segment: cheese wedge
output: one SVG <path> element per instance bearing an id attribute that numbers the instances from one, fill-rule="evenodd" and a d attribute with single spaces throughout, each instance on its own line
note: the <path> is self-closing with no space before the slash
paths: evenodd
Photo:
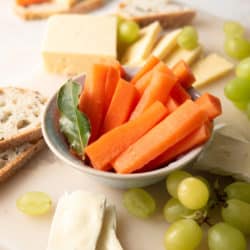
<path id="1" fill-rule="evenodd" d="M 121 250 L 123 249 L 116 235 L 116 224 L 117 224 L 116 220 L 116 216 L 115 207 L 110 205 L 106 207 L 104 219 L 102 228 L 101 232 L 97 245 L 96 250 Z"/>
<path id="2" fill-rule="evenodd" d="M 196 48 L 192 50 L 187 50 L 179 47 L 179 46 L 174 49 L 174 51 L 166 58 L 165 62 L 170 68 L 172 67 L 181 60 L 183 60 L 189 65 L 190 65 L 196 61 L 200 56 L 202 54 L 202 50 L 201 46 L 199 46 Z"/>
<path id="3" fill-rule="evenodd" d="M 193 65 L 192 69 L 196 79 L 195 83 L 193 85 L 194 87 L 201 86 L 208 83 L 218 79 L 219 78 L 230 72 L 234 67 L 234 65 L 233 64 L 222 57 L 216 54 L 210 54 L 205 58 L 199 61 Z"/>
<path id="4" fill-rule="evenodd" d="M 155 22 L 140 30 L 140 38 L 135 43 L 128 47 L 128 48 L 125 52 L 121 60 L 122 64 L 127 65 L 135 65 L 142 62 L 143 61 L 149 56 L 158 38 L 159 34 L 161 31 L 161 27 L 159 23 L 160 22 Z"/>
<path id="5" fill-rule="evenodd" d="M 162 37 L 162 38 L 158 43 L 154 49 L 153 48 L 152 54 L 162 60 L 163 59 L 177 46 L 177 40 L 178 36 L 180 33 L 182 29 L 178 29 L 166 34 Z"/>
<path id="6" fill-rule="evenodd" d="M 54 2 L 55 2 L 62 5 L 67 7 L 71 7 L 79 1 L 77 0 L 54 0 Z"/>
<path id="7" fill-rule="evenodd" d="M 84 250 L 95 250 L 96 246 L 102 227 L 105 209 L 106 200 L 104 196 L 83 191 L 78 190 L 70 194 L 65 194 L 59 201 L 54 217 L 51 228 L 48 244 L 47 250 L 67 250 L 71 249 Z"/>

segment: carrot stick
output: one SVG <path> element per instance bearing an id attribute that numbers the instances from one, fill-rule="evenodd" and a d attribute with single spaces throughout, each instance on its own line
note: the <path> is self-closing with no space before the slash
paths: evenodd
<path id="1" fill-rule="evenodd" d="M 135 85 L 139 92 L 141 96 L 149 84 L 152 78 L 154 72 L 156 71 L 168 74 L 168 75 L 172 75 L 172 78 L 176 78 L 177 81 L 177 78 L 173 73 L 163 62 L 159 62 L 152 70 L 148 72 L 138 80 L 135 84 Z"/>
<path id="2" fill-rule="evenodd" d="M 192 86 L 192 85 L 195 81 L 195 78 L 190 68 L 186 63 L 185 61 L 181 60 L 172 68 L 173 72 L 177 77 L 182 86 L 186 89 Z"/>
<path id="3" fill-rule="evenodd" d="M 169 163 L 170 162 L 178 156 L 194 148 L 199 145 L 203 144 L 205 142 L 210 138 L 211 134 L 211 123 L 209 122 L 205 122 L 201 127 L 197 129 L 189 135 L 173 146 L 167 150 L 159 156 L 151 161 L 146 166 L 142 168 L 140 172 L 148 171 L 151 170 L 156 169 L 160 167 Z"/>
<path id="4" fill-rule="evenodd" d="M 111 166 L 110 162 L 114 159 L 128 147 L 142 136 L 167 115 L 167 111 L 163 104 L 157 101 L 153 104 L 140 116 L 134 120 L 126 123 L 106 133 L 93 143 L 85 148 L 85 152 L 90 159 L 92 164 L 94 168 L 102 170 L 109 170 Z"/>
<path id="5" fill-rule="evenodd" d="M 170 94 L 173 99 L 180 105 L 186 101 L 186 100 L 191 99 L 191 97 L 188 93 L 182 86 L 181 84 L 177 83 L 173 88 Z"/>
<path id="6" fill-rule="evenodd" d="M 112 162 L 114 169 L 119 173 L 131 173 L 140 169 L 144 166 L 149 162 L 180 141 L 198 128 L 208 119 L 205 111 L 201 110 L 198 105 L 191 101 L 192 100 L 188 100 L 183 104 L 174 112 L 169 115 L 162 121 L 153 128 L 128 148 L 119 156 Z"/>
<path id="7" fill-rule="evenodd" d="M 127 121 L 138 100 L 138 94 L 137 90 L 134 85 L 122 79 L 120 79 L 118 83 L 112 99 L 104 120 L 102 129 L 102 133 L 104 133 L 122 124 Z"/>
<path id="8" fill-rule="evenodd" d="M 176 82 L 176 78 L 172 78 L 172 74 L 170 75 L 156 71 L 155 71 L 152 78 L 150 83 L 145 90 L 138 103 L 135 108 L 130 117 L 130 121 L 134 119 L 144 112 L 147 108 L 157 100 L 165 104 L 172 88 Z"/>
<path id="9" fill-rule="evenodd" d="M 201 108 L 207 113 L 209 119 L 211 120 L 218 116 L 222 113 L 222 108 L 220 100 L 216 97 L 208 93 L 205 93 L 195 101 L 199 106 Z"/>
<path id="10" fill-rule="evenodd" d="M 131 83 L 134 84 L 142 77 L 148 72 L 153 69 L 156 64 L 159 63 L 159 59 L 154 56 L 151 56 L 147 61 L 143 67 L 137 72 L 131 80 Z"/>
<path id="11" fill-rule="evenodd" d="M 87 78 L 85 83 L 84 88 L 80 96 L 79 103 L 79 110 L 86 114 L 90 121 L 91 127 L 91 136 L 90 141 L 94 141 L 99 135 L 102 122 L 103 122 L 104 114 L 105 91 L 105 85 L 106 77 L 108 70 L 108 66 L 100 64 L 95 64 L 92 69 L 91 74 Z"/>
<path id="12" fill-rule="evenodd" d="M 28 6 L 34 4 L 39 4 L 51 1 L 49 0 L 16 0 L 16 3 L 19 5 L 24 6 Z"/>
<path id="13" fill-rule="evenodd" d="M 170 113 L 171 113 L 176 110 L 179 106 L 179 105 L 170 95 L 166 103 L 166 105 L 165 105 L 169 112 Z"/>
<path id="14" fill-rule="evenodd" d="M 108 71 L 107 74 L 105 85 L 105 95 L 104 112 L 106 113 L 108 109 L 112 99 L 114 93 L 118 82 L 120 77 L 120 73 L 119 69 L 117 69 L 111 66 Z"/>

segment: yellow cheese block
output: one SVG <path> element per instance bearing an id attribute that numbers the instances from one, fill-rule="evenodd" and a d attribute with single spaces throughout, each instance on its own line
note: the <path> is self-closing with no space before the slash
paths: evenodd
<path id="1" fill-rule="evenodd" d="M 158 43 L 154 49 L 153 48 L 152 54 L 162 60 L 163 59 L 177 46 L 177 38 L 180 33 L 182 29 L 178 29 L 166 34 L 165 34 L 162 38 Z"/>
<path id="2" fill-rule="evenodd" d="M 231 71 L 234 67 L 232 63 L 228 61 L 224 58 L 216 54 L 210 54 L 205 58 L 200 60 L 196 63 L 193 65 L 192 69 L 196 79 L 195 83 L 193 85 L 194 87 L 201 86 L 208 83 L 213 81 L 223 76 Z"/>
<path id="3" fill-rule="evenodd" d="M 140 30 L 140 38 L 135 43 L 128 47 L 128 48 L 125 52 L 121 60 L 122 64 L 129 65 L 136 65 L 147 59 L 151 52 L 153 47 L 155 44 L 161 31 L 161 27 L 159 23 L 160 22 L 155 22 L 151 24 Z"/>
<path id="4" fill-rule="evenodd" d="M 116 39 L 117 35 L 116 33 L 117 27 L 116 18 L 111 16 L 107 17 L 84 15 L 71 14 L 57 15 L 48 19 L 47 29 L 42 47 L 42 52 L 45 68 L 50 72 L 69 75 L 79 74 L 83 72 L 89 73 L 91 68 L 94 63 L 113 62 L 116 60 Z"/>
<path id="5" fill-rule="evenodd" d="M 173 67 L 175 64 L 181 60 L 183 60 L 189 65 L 190 65 L 195 62 L 194 61 L 200 57 L 202 50 L 201 46 L 199 46 L 196 48 L 192 50 L 188 50 L 181 48 L 179 46 L 174 49 L 174 50 L 166 59 L 165 61 L 166 63 L 169 67 Z"/>

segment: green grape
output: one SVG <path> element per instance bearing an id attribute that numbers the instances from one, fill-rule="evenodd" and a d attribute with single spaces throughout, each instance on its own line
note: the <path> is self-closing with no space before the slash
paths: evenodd
<path id="1" fill-rule="evenodd" d="M 246 240 L 243 234 L 237 229 L 226 223 L 221 222 L 211 227 L 208 231 L 208 240 L 209 250 L 246 250 L 247 248 Z"/>
<path id="2" fill-rule="evenodd" d="M 240 102 L 249 101 L 250 99 L 250 80 L 237 78 L 233 78 L 225 87 L 224 92 L 227 98 L 233 101 Z"/>
<path id="3" fill-rule="evenodd" d="M 183 29 L 179 35 L 177 39 L 177 42 L 180 47 L 188 50 L 192 50 L 196 48 L 198 45 L 198 34 L 195 28 L 191 26 L 187 26 L 183 28 Z"/>
<path id="4" fill-rule="evenodd" d="M 206 179 L 202 176 L 195 176 L 195 178 L 197 178 L 203 182 L 205 184 L 206 184 L 207 187 L 210 192 L 211 188 L 210 184 L 207 179 Z"/>
<path id="5" fill-rule="evenodd" d="M 173 198 L 171 198 L 165 205 L 163 210 L 164 218 L 165 218 L 167 222 L 171 223 L 176 221 L 180 219 L 183 219 L 184 217 L 189 215 L 195 212 L 189 209 L 188 209 L 181 204 L 177 199 Z"/>
<path id="6" fill-rule="evenodd" d="M 243 101 L 244 102 L 236 101 L 238 102 L 234 101 L 233 104 L 239 109 L 243 111 L 247 110 L 248 104 L 248 103 L 246 100 L 245 102 Z"/>
<path id="7" fill-rule="evenodd" d="M 237 36 L 238 37 L 242 37 L 244 34 L 244 30 L 243 26 L 239 23 L 234 21 L 228 21 L 224 23 L 224 27 L 223 28 L 225 33 L 227 37 L 233 37 Z"/>
<path id="8" fill-rule="evenodd" d="M 19 210 L 28 215 L 33 215 L 33 216 L 37 215 L 41 215 L 45 214 L 51 210 L 52 204 L 51 198 L 46 194 L 42 192 L 28 192 L 24 194 L 16 201 L 16 205 Z"/>
<path id="9" fill-rule="evenodd" d="M 247 58 L 241 61 L 236 68 L 236 73 L 237 77 L 246 79 L 250 80 L 250 57 L 248 58 Z"/>
<path id="10" fill-rule="evenodd" d="M 146 218 L 153 214 L 154 213 L 156 209 L 156 205 L 155 201 L 151 195 L 149 193 L 142 189 L 138 188 L 134 188 L 129 190 L 125 193 L 123 201 L 124 205 L 131 214 L 137 217 L 142 218 Z"/>
<path id="11" fill-rule="evenodd" d="M 235 37 L 231 38 L 227 38 L 224 45 L 225 52 L 231 57 L 235 59 L 241 60 L 250 56 L 250 45 L 249 41 L 244 38 L 240 37 Z"/>
<path id="12" fill-rule="evenodd" d="M 226 206 L 222 208 L 221 212 L 223 220 L 229 224 L 237 228 L 242 232 L 245 234 L 250 235 L 250 204 L 236 199 L 231 199 L 226 202 Z"/>
<path id="13" fill-rule="evenodd" d="M 190 177 L 185 179 L 179 184 L 178 189 L 178 198 L 181 203 L 186 207 L 193 210 L 200 209 L 206 206 L 207 203 L 209 198 L 209 191 L 207 185 L 202 181 L 197 178 L 193 177 Z"/>
<path id="14" fill-rule="evenodd" d="M 122 21 L 118 27 L 118 38 L 119 42 L 127 44 L 130 44 L 136 41 L 139 37 L 140 29 L 137 23 L 133 21 Z"/>
<path id="15" fill-rule="evenodd" d="M 177 198 L 177 194 L 178 186 L 183 179 L 187 178 L 192 176 L 190 174 L 186 172 L 181 170 L 177 170 L 169 174 L 166 180 L 166 187 L 168 192 L 172 197 Z"/>
<path id="16" fill-rule="evenodd" d="M 245 202 L 250 203 L 250 183 L 242 182 L 235 182 L 227 186 L 224 190 L 227 195 L 227 198 L 230 199 L 237 199 Z"/>
<path id="17" fill-rule="evenodd" d="M 196 249 L 199 245 L 201 241 L 202 237 L 202 230 L 200 226 L 193 220 L 189 219 L 184 219 L 175 222 L 169 227 L 165 234 L 165 239 L 164 241 L 166 250 L 192 250 Z"/>
<path id="18" fill-rule="evenodd" d="M 119 29 L 119 26 L 122 25 L 120 24 L 126 20 L 124 19 L 120 16 L 116 16 L 117 18 L 117 26 Z"/>

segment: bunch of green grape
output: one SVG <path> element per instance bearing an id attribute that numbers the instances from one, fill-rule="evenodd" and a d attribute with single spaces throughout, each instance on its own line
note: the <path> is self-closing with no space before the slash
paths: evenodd
<path id="1" fill-rule="evenodd" d="M 244 36 L 244 29 L 241 24 L 237 22 L 229 21 L 230 22 L 225 22 L 224 27 L 224 31 L 226 39 L 225 40 L 225 52 L 231 57 L 238 60 L 241 60 L 237 66 L 236 71 L 236 77 L 229 82 L 226 86 L 224 91 L 227 98 L 230 99 L 237 108 L 243 111 L 250 117 L 250 57 L 250 42 Z"/>
<path id="2" fill-rule="evenodd" d="M 225 187 L 223 191 L 218 193 L 216 188 L 213 188 L 206 179 L 200 176 L 193 176 L 185 171 L 174 171 L 166 178 L 166 188 L 168 192 L 172 197 L 167 201 L 163 209 L 163 215 L 167 222 L 171 224 L 165 234 L 164 241 L 166 250 L 194 250 L 198 248 L 203 238 L 203 231 L 201 227 L 202 223 L 207 223 L 211 226 L 208 231 L 208 244 L 209 250 L 247 250 L 246 236 L 250 235 L 250 184 L 243 182 L 235 182 Z M 156 207 L 156 203 L 153 197 L 149 193 L 142 189 L 131 189 L 125 193 L 124 200 L 124 204 L 130 213 L 137 217 L 145 219 L 154 214 Z M 208 221 L 209 211 L 215 208 L 219 209 L 221 213 L 222 222 L 211 225 Z"/>

